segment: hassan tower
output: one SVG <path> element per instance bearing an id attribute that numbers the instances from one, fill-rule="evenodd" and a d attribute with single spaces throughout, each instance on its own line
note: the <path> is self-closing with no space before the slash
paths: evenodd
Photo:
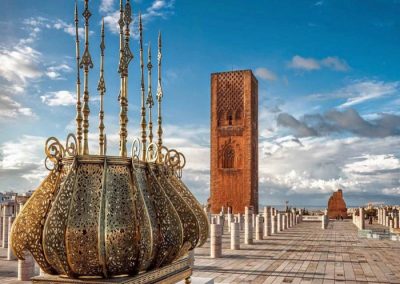
<path id="1" fill-rule="evenodd" d="M 253 207 L 254 212 L 258 213 L 258 81 L 250 70 L 215 73 L 211 74 L 211 189 L 210 204 L 212 213 L 219 213 L 222 207 L 231 209 L 233 213 L 243 213 L 246 206 Z"/>

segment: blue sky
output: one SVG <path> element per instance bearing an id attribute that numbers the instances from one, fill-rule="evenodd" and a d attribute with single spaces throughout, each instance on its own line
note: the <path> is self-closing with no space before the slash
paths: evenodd
<path id="1" fill-rule="evenodd" d="M 129 140 L 138 134 L 138 110 L 140 93 L 137 30 L 137 12 L 143 13 L 145 42 L 152 42 L 154 61 L 157 35 L 159 29 L 163 35 L 163 58 L 166 144 L 180 149 L 189 157 L 184 179 L 203 203 L 209 194 L 209 139 L 210 73 L 238 69 L 252 69 L 259 81 L 259 101 L 260 203 L 265 204 L 282 204 L 288 199 L 292 204 L 325 206 L 330 192 L 341 187 L 349 206 L 370 202 L 400 203 L 400 112 L 400 82 L 398 69 L 400 65 L 400 0 L 333 1 L 221 1 L 144 0 L 132 2 L 135 17 L 131 47 L 135 57 L 130 67 L 129 121 Z M 55 135 L 61 139 L 74 130 L 75 54 L 73 19 L 74 2 L 70 0 L 41 0 L 40 5 L 33 1 L 5 0 L 0 2 L 0 118 L 0 190 L 25 191 L 36 187 L 45 173 L 43 147 L 46 137 Z M 95 66 L 90 74 L 92 152 L 96 152 L 99 101 L 96 89 L 99 71 L 99 42 L 101 17 L 106 21 L 106 132 L 109 139 L 110 153 L 117 153 L 118 133 L 118 72 L 118 38 L 116 30 L 118 3 L 114 0 L 91 1 L 90 48 Z M 84 1 L 78 1 L 81 12 Z"/>

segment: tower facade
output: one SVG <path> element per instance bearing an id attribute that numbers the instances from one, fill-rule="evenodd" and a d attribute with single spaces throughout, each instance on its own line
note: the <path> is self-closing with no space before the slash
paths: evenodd
<path id="1" fill-rule="evenodd" d="M 219 213 L 222 207 L 231 208 L 233 213 L 244 213 L 245 206 L 252 206 L 255 212 L 258 212 L 258 81 L 250 70 L 215 73 L 211 74 L 211 191 L 210 201 L 212 213 Z"/>

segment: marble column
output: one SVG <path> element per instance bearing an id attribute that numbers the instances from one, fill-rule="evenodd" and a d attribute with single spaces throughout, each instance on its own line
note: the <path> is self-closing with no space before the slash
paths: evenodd
<path id="1" fill-rule="evenodd" d="M 213 258 L 218 258 L 222 256 L 222 244 L 221 225 L 219 224 L 211 224 L 210 229 L 210 257 Z"/>
<path id="2" fill-rule="evenodd" d="M 26 252 L 24 256 L 24 260 L 18 260 L 18 280 L 21 281 L 29 281 L 31 277 L 35 276 L 34 275 L 34 268 L 35 262 L 32 256 L 29 252 Z"/>
<path id="3" fill-rule="evenodd" d="M 287 216 L 285 212 L 284 214 L 282 214 L 281 218 L 282 224 L 281 229 L 282 227 L 282 231 L 287 229 Z"/>
<path id="4" fill-rule="evenodd" d="M 360 221 L 359 225 L 359 229 L 361 230 L 364 230 L 365 228 L 365 220 L 364 218 L 365 212 L 363 207 L 360 207 L 359 210 L 360 214 L 359 215 L 360 218 L 359 223 Z"/>
<path id="5" fill-rule="evenodd" d="M 274 234 L 278 233 L 277 232 L 277 217 L 278 216 L 275 215 L 271 216 L 271 235 Z"/>
<path id="6" fill-rule="evenodd" d="M 221 227 L 221 233 L 223 236 L 224 232 L 224 228 L 225 218 L 223 214 L 221 212 L 220 215 L 217 216 L 217 225 L 218 223 Z"/>
<path id="7" fill-rule="evenodd" d="M 239 250 L 240 248 L 240 225 L 235 219 L 234 222 L 231 223 L 231 250 Z"/>
<path id="8" fill-rule="evenodd" d="M 262 240 L 263 238 L 263 222 L 264 218 L 258 214 L 257 216 L 256 214 L 256 219 L 255 221 L 256 225 L 255 229 L 256 233 L 256 240 Z"/>
<path id="9" fill-rule="evenodd" d="M 241 214 L 239 213 L 236 214 L 237 221 L 239 224 L 239 229 L 242 230 L 243 230 L 243 224 L 241 216 Z"/>
<path id="10" fill-rule="evenodd" d="M 277 213 L 277 232 L 281 232 L 282 230 L 282 215 L 281 213 Z"/>
<path id="11" fill-rule="evenodd" d="M 322 229 L 327 229 L 328 221 L 328 217 L 327 215 L 323 215 L 322 218 Z"/>
<path id="12" fill-rule="evenodd" d="M 289 227 L 289 221 L 290 223 L 289 218 L 289 213 L 287 212 L 285 213 L 286 221 L 285 219 L 286 223 L 285 221 L 286 225 L 285 223 L 285 229 L 288 229 Z"/>
<path id="13" fill-rule="evenodd" d="M 228 228 L 228 232 L 232 231 L 231 230 L 230 225 L 231 227 L 232 219 L 232 214 L 231 209 L 232 208 L 228 207 L 227 222 Z"/>
<path id="14" fill-rule="evenodd" d="M 3 205 L 0 205 L 0 244 L 1 248 L 3 244 L 2 240 L 3 238 Z"/>
<path id="15" fill-rule="evenodd" d="M 397 214 L 394 218 L 394 228 L 397 229 L 399 228 L 399 217 Z"/>
<path id="16" fill-rule="evenodd" d="M 292 209 L 292 223 L 294 227 L 296 224 L 296 210 L 294 209 Z"/>
<path id="17" fill-rule="evenodd" d="M 7 260 L 16 260 L 16 256 L 14 254 L 10 244 L 11 244 L 11 232 L 12 224 L 15 218 L 16 217 L 11 216 L 9 217 L 8 218 L 8 230 L 9 228 L 8 235 L 8 245 L 9 243 L 7 250 Z"/>
<path id="18" fill-rule="evenodd" d="M 264 237 L 270 236 L 271 234 L 271 207 L 269 206 L 265 207 L 264 208 Z"/>
<path id="19" fill-rule="evenodd" d="M 245 225 L 245 230 L 244 243 L 247 244 L 253 244 L 253 230 L 251 222 L 252 215 L 252 211 L 249 207 L 245 207 L 245 221 L 244 219 Z"/>
<path id="20" fill-rule="evenodd" d="M 6 205 L 6 203 L 3 207 L 3 226 L 2 247 L 4 248 L 8 248 L 8 236 L 9 230 L 8 217 L 10 216 L 10 212 L 9 205 Z"/>

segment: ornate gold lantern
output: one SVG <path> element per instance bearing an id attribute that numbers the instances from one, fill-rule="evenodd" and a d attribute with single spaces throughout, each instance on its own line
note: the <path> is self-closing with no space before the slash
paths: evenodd
<path id="1" fill-rule="evenodd" d="M 100 80 L 98 86 L 100 94 L 99 155 L 90 155 L 88 145 L 89 109 L 88 74 L 93 65 L 89 51 L 88 30 L 90 14 L 88 7 L 88 0 L 85 0 L 85 48 L 81 61 L 79 51 L 77 5 L 75 9 L 77 66 L 84 69 L 84 85 L 83 110 L 81 105 L 79 68 L 77 79 L 77 135 L 69 134 L 65 146 L 52 136 L 46 142 L 46 167 L 51 171 L 29 200 L 14 222 L 11 233 L 12 247 L 17 257 L 23 260 L 25 251 L 29 251 L 43 270 L 49 274 L 66 276 L 72 278 L 94 277 L 107 278 L 126 275 L 131 276 L 148 271 L 153 271 L 171 264 L 187 255 L 189 251 L 204 243 L 208 236 L 208 221 L 199 203 L 180 179 L 185 162 L 184 156 L 176 150 L 168 150 L 162 143 L 162 128 L 161 105 L 163 94 L 161 86 L 161 34 L 158 43 L 158 82 L 157 91 L 158 113 L 158 143 L 153 142 L 152 123 L 152 112 L 153 102 L 151 86 L 151 52 L 149 46 L 149 58 L 147 66 L 149 75 L 148 94 L 145 101 L 143 68 L 142 21 L 139 15 L 141 82 L 141 139 L 134 139 L 130 158 L 127 154 L 127 124 L 128 66 L 133 57 L 129 47 L 131 15 L 131 7 L 128 0 L 124 7 L 120 1 L 120 58 L 119 71 L 121 79 L 120 100 L 120 156 L 108 156 L 105 134 L 103 100 L 105 88 L 103 61 L 104 57 L 104 21 L 102 27 Z M 146 120 L 146 103 L 148 107 L 148 124 Z"/>

